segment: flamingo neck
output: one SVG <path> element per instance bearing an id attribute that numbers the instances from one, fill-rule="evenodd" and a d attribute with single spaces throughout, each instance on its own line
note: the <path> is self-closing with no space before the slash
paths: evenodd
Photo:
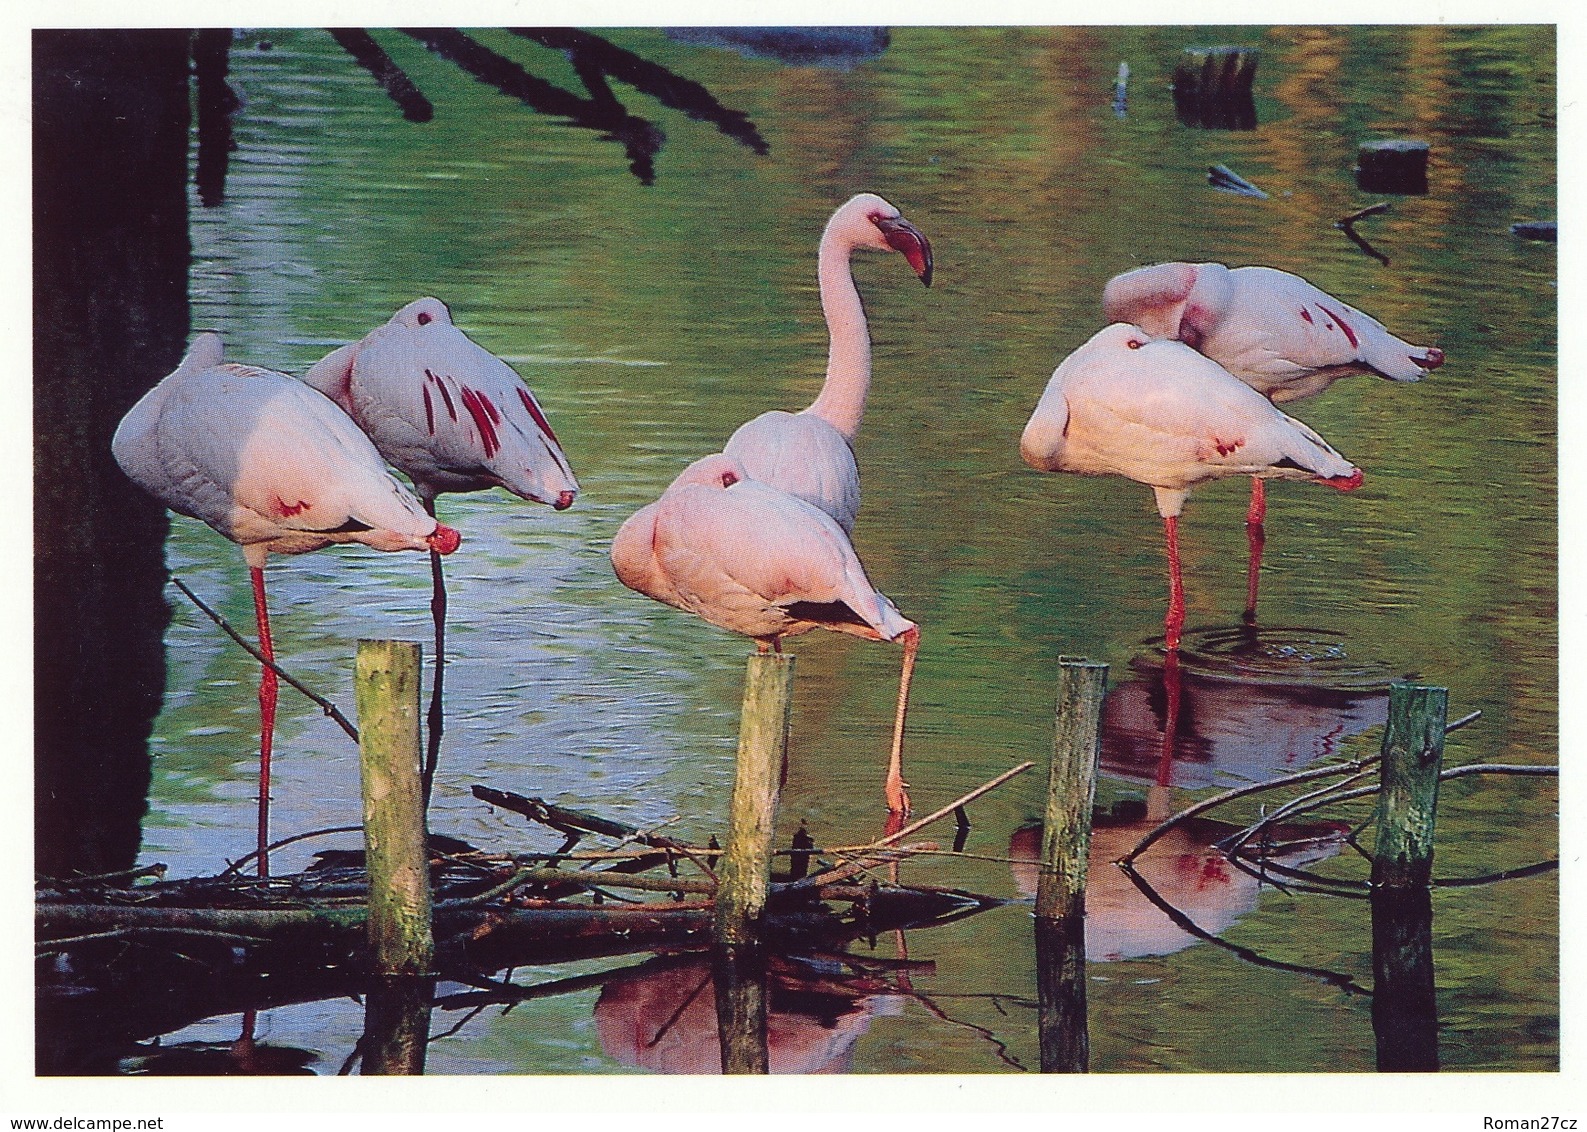
<path id="1" fill-rule="evenodd" d="M 854 244 L 829 227 L 822 237 L 818 255 L 818 278 L 821 303 L 829 334 L 829 356 L 825 380 L 820 394 L 807 411 L 829 422 L 851 441 L 860 426 L 871 377 L 871 347 L 863 305 L 852 275 L 850 257 Z"/>

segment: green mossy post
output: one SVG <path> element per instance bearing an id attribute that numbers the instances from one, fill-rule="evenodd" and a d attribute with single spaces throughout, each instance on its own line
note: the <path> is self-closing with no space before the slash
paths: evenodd
<path id="1" fill-rule="evenodd" d="M 1097 766 L 1100 750 L 1100 719 L 1109 666 L 1061 656 L 1055 738 L 1049 772 L 1035 913 L 1042 1072 L 1086 1072 L 1090 1064 L 1085 991 L 1084 900 Z"/>
<path id="2" fill-rule="evenodd" d="M 1401 683 L 1391 685 L 1387 721 L 1381 748 L 1381 787 L 1378 801 L 1372 882 L 1375 887 L 1414 888 L 1428 885 L 1431 875 L 1437 794 L 1443 754 L 1448 695 L 1447 688 Z"/>
<path id="3" fill-rule="evenodd" d="M 426 976 L 432 973 L 434 947 L 431 923 L 431 899 L 426 858 L 426 831 L 420 784 L 419 700 L 420 690 L 420 646 L 414 642 L 361 640 L 358 644 L 355 671 L 367 867 L 369 878 L 369 932 L 372 972 L 378 976 Z"/>
<path id="4" fill-rule="evenodd" d="M 758 653 L 748 658 L 729 829 L 718 873 L 714 920 L 716 993 L 723 1072 L 728 1073 L 768 1073 L 763 952 L 759 929 L 770 888 L 770 861 L 781 771 L 786 755 L 790 720 L 793 656 L 779 653 Z"/>
<path id="5" fill-rule="evenodd" d="M 1438 783 L 1442 764 L 1448 697 L 1446 688 L 1406 684 L 1392 685 L 1383 744 L 1371 897 L 1374 979 L 1372 1014 L 1380 1072 L 1434 1072 L 1439 1066 L 1435 971 L 1432 944 L 1431 878 Z"/>

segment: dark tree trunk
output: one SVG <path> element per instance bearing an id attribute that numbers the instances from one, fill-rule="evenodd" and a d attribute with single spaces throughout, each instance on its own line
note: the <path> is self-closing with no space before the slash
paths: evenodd
<path id="1" fill-rule="evenodd" d="M 46 875 L 111 872 L 134 864 L 151 772 L 147 740 L 164 691 L 163 632 L 170 615 L 163 595 L 166 516 L 160 504 L 131 485 L 114 463 L 108 446 L 116 424 L 133 402 L 178 362 L 189 330 L 187 169 L 190 33 L 182 30 L 39 30 L 33 36 L 34 89 L 35 767 L 37 868 Z"/>

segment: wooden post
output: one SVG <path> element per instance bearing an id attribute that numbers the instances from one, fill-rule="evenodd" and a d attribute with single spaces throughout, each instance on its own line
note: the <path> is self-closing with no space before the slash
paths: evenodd
<path id="1" fill-rule="evenodd" d="M 790 715 L 793 656 L 779 653 L 759 653 L 748 657 L 729 831 L 720 867 L 715 902 L 715 945 L 716 996 L 724 1073 L 767 1073 L 764 959 L 759 928 L 770 887 L 770 860 L 780 775 L 786 754 Z"/>
<path id="2" fill-rule="evenodd" d="M 380 975 L 431 975 L 433 949 L 430 890 L 426 854 L 426 832 L 419 777 L 420 756 L 419 727 L 420 649 L 416 642 L 361 640 L 358 644 L 355 672 L 369 897 L 368 921 L 373 973 Z"/>
<path id="3" fill-rule="evenodd" d="M 1100 750 L 1100 718 L 1109 667 L 1082 659 L 1061 658 L 1055 740 L 1049 771 L 1035 912 L 1041 1059 L 1042 1072 L 1086 1072 L 1090 1064 L 1085 995 L 1084 900 L 1097 764 Z"/>
<path id="4" fill-rule="evenodd" d="M 1431 876 L 1437 794 L 1444 744 L 1448 693 L 1446 688 L 1400 683 L 1390 687 L 1388 718 L 1382 743 L 1381 786 L 1378 801 L 1372 882 L 1374 887 L 1417 888 L 1427 886 Z"/>
<path id="5" fill-rule="evenodd" d="M 1407 195 L 1425 195 L 1428 191 L 1427 167 L 1430 151 L 1429 142 L 1405 139 L 1389 139 L 1364 143 L 1359 146 L 1356 174 L 1358 188 L 1365 192 Z"/>
<path id="6" fill-rule="evenodd" d="M 1388 721 L 1384 733 L 1371 899 L 1374 971 L 1373 1020 L 1380 1072 L 1431 1072 L 1439 1069 L 1430 887 L 1439 774 L 1441 770 L 1447 710 L 1447 688 L 1395 683 L 1390 689 Z"/>

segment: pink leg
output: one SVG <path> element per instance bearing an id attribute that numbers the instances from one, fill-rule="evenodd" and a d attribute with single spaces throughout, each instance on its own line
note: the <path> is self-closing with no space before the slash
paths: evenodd
<path id="1" fill-rule="evenodd" d="M 257 834 L 257 872 L 260 877 L 268 877 L 269 871 L 267 847 L 269 843 L 268 831 L 270 768 L 273 744 L 273 731 L 277 701 L 278 679 L 272 668 L 264 667 L 261 673 L 259 696 L 261 723 L 259 792 Z M 260 651 L 267 660 L 274 661 L 273 646 L 269 622 L 262 567 L 250 567 Z"/>
<path id="2" fill-rule="evenodd" d="M 903 642 L 904 651 L 895 716 L 895 725 L 885 786 L 887 805 L 891 814 L 903 815 L 909 813 L 910 805 L 902 772 L 902 749 L 910 686 L 919 644 L 920 633 L 917 627 L 906 632 L 899 639 Z"/>
<path id="3" fill-rule="evenodd" d="M 1179 647 L 1185 614 L 1177 531 L 1177 516 L 1164 517 L 1165 540 L 1170 578 L 1170 599 L 1165 621 L 1165 644 L 1167 649 L 1175 651 Z"/>
<path id="4" fill-rule="evenodd" d="M 1265 542 L 1264 522 L 1265 516 L 1265 481 L 1254 476 L 1252 482 L 1251 499 L 1246 521 L 1249 550 L 1247 578 L 1247 604 L 1243 617 L 1246 624 L 1255 624 L 1261 561 Z"/>

